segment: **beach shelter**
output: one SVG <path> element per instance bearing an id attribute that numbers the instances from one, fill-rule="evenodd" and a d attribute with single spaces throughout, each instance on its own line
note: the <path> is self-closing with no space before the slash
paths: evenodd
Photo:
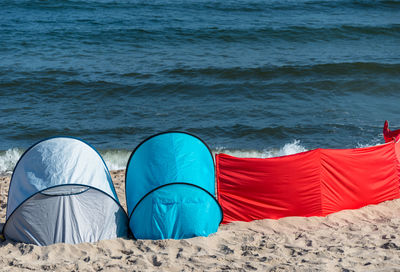
<path id="1" fill-rule="evenodd" d="M 213 156 L 207 145 L 199 138 L 190 134 L 182 132 L 166 132 L 149 137 L 137 146 L 129 159 L 126 172 L 126 197 L 130 228 L 135 238 L 140 239 L 179 239 L 197 236 L 206 236 L 217 231 L 218 227 L 222 220 L 222 211 L 215 197 L 215 173 Z"/>
<path id="2" fill-rule="evenodd" d="M 286 156 L 271 158 L 239 158 L 224 154 L 218 154 L 216 158 L 217 172 L 218 197 L 224 212 L 224 223 L 229 223 L 235 221 L 248 221 L 264 219 L 277 219 L 289 216 L 325 216 L 332 213 L 348 209 L 357 209 L 367 205 L 380 203 L 384 201 L 400 198 L 399 179 L 400 175 L 400 142 L 392 142 L 386 144 L 362 148 L 346 149 L 317 149 Z"/>
<path id="3" fill-rule="evenodd" d="M 62 242 L 74 244 L 84 242 L 92 242 L 124 236 L 128 234 L 127 215 L 119 202 L 108 170 L 99 153 L 93 148 L 79 139 L 67 137 L 55 137 L 38 142 L 27 150 L 22 156 L 15 167 L 10 183 L 7 206 L 6 221 L 3 231 L 5 237 L 16 241 L 41 245 L 48 245 Z"/>

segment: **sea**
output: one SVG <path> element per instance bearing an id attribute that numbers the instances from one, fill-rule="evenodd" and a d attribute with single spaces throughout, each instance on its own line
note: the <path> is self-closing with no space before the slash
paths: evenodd
<path id="1" fill-rule="evenodd" d="M 143 140 L 156 133 L 172 130 L 185 131 L 196 135 L 205 141 L 214 153 L 225 153 L 240 157 L 265 157 L 281 156 L 318 148 L 355 148 L 383 144 L 382 129 L 385 120 L 389 120 L 392 129 L 400 128 L 400 1 L 346 0 L 184 0 L 114 0 L 1 0 L 0 5 L 0 174 L 9 174 L 25 150 L 44 138 L 63 135 L 77 137 L 89 143 L 98 150 L 111 170 L 125 169 L 130 153 Z"/>

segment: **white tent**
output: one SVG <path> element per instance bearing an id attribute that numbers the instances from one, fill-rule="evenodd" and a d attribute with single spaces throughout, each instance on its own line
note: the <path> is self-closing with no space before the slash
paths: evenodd
<path id="1" fill-rule="evenodd" d="M 20 159 L 15 168 L 11 179 L 8 197 L 6 221 L 3 231 L 5 237 L 12 240 L 40 245 L 47 245 L 62 242 L 69 243 L 94 242 L 104 239 L 110 239 L 128 235 L 128 219 L 126 213 L 120 204 L 112 182 L 110 174 L 100 154 L 93 148 L 79 139 L 66 137 L 55 137 L 39 142 L 28 149 Z"/>

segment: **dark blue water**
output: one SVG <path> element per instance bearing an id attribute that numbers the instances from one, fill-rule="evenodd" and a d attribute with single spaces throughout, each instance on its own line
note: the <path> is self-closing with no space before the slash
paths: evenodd
<path id="1" fill-rule="evenodd" d="M 104 153 L 123 158 L 143 139 L 155 133 L 167 130 L 182 130 L 196 134 L 217 151 L 232 150 L 258 155 L 273 151 L 277 154 L 290 144 L 296 151 L 320 147 L 333 148 L 346 148 L 383 143 L 381 132 L 384 120 L 388 119 L 395 128 L 400 127 L 400 1 L 152 1 L 60 1 L 10 1 L 1 1 L 0 14 L 0 151 L 0 165 L 9 164 L 0 170 L 10 168 L 23 150 L 42 138 L 58 135 L 72 135 L 86 140 Z"/>

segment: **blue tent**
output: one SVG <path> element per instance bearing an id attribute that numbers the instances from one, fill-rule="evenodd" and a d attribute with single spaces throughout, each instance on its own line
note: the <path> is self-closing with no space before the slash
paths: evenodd
<path id="1" fill-rule="evenodd" d="M 198 137 L 182 132 L 166 132 L 149 137 L 137 146 L 129 159 L 126 172 L 126 199 L 129 218 L 129 226 L 135 238 L 140 239 L 179 239 L 197 236 L 206 236 L 217 231 L 219 225 L 222 220 L 222 210 L 215 198 L 215 172 L 213 156 L 207 145 Z"/>
<path id="2" fill-rule="evenodd" d="M 103 160 L 97 151 L 79 139 L 67 137 L 54 137 L 39 142 L 28 149 L 22 156 L 15 167 L 10 183 L 7 206 L 6 221 L 3 231 L 6 238 L 21 242 L 39 245 L 48 245 L 62 242 L 74 244 L 84 242 L 94 242 L 104 239 L 110 239 L 128 235 L 128 217 L 118 200 L 109 172 Z"/>

